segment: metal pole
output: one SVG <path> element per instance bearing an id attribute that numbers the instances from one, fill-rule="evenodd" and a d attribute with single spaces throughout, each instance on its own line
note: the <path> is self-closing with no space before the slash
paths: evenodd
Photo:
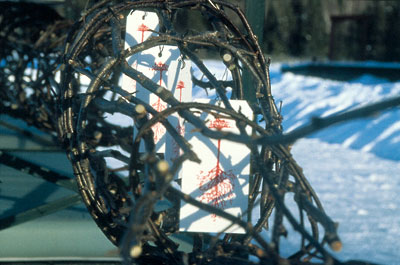
<path id="1" fill-rule="evenodd" d="M 265 14 L 265 2 L 267 1 L 261 0 L 246 0 L 246 6 L 245 4 L 246 12 L 246 16 L 254 32 L 257 37 L 260 44 L 262 43 L 263 39 L 264 24 Z M 244 99 L 252 103 L 256 103 L 256 89 L 254 85 L 253 80 L 247 70 L 243 71 L 244 95 Z"/>
<path id="2" fill-rule="evenodd" d="M 265 16 L 265 11 L 266 1 L 262 0 L 246 0 L 246 15 L 249 22 L 252 27 L 255 34 L 258 38 L 259 42 L 262 43 L 263 39 L 264 22 Z"/>
<path id="3" fill-rule="evenodd" d="M 263 39 L 264 25 L 266 0 L 246 0 L 245 11 L 246 16 L 252 28 L 254 33 L 257 37 L 261 46 Z M 250 73 L 246 70 L 243 70 L 243 83 L 244 99 L 251 103 L 256 103 L 257 99 L 256 98 L 256 88 Z M 254 183 L 253 170 L 253 166 L 251 166 L 250 182 L 250 188 L 249 186 L 250 192 L 253 188 Z M 251 222 L 251 216 L 252 215 L 248 216 L 248 221 Z M 248 207 L 251 208 L 250 201 Z"/>

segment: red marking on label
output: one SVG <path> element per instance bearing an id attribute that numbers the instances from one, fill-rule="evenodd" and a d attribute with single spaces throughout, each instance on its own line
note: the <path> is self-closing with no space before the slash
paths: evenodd
<path id="1" fill-rule="evenodd" d="M 157 123 L 151 127 L 154 133 L 154 139 L 155 143 L 157 143 L 165 133 L 166 131 L 165 127 L 160 123 Z M 151 105 L 156 111 L 160 112 L 166 109 L 167 108 L 166 104 L 162 102 L 160 98 L 158 98 L 158 100 L 154 103 Z"/>
<path id="2" fill-rule="evenodd" d="M 160 77 L 159 84 L 161 87 L 162 83 L 162 74 L 163 72 L 168 70 L 168 65 L 161 62 L 157 63 L 155 63 L 152 69 L 152 70 L 157 71 L 161 72 L 160 73 Z"/>
<path id="3" fill-rule="evenodd" d="M 154 104 L 153 102 L 152 106 L 156 111 L 160 112 L 166 109 L 167 108 L 165 103 L 162 102 L 160 98 L 158 98 L 158 99 Z"/>
<path id="4" fill-rule="evenodd" d="M 224 128 L 231 128 L 231 125 L 225 120 L 223 120 L 218 118 L 216 119 L 210 123 L 209 128 L 216 128 L 218 130 L 222 130 Z"/>
<path id="5" fill-rule="evenodd" d="M 178 144 L 177 144 L 175 140 L 174 139 L 172 144 L 173 148 L 173 155 L 171 159 L 172 160 L 176 159 L 180 153 L 180 148 Z M 183 123 L 181 127 L 181 118 L 179 115 L 178 120 L 178 124 L 176 128 L 177 132 L 182 136 L 184 136 L 185 132 L 185 128 Z M 182 89 L 185 88 L 184 83 L 183 81 L 179 81 L 176 87 L 176 89 L 180 90 L 180 96 L 179 101 L 182 102 Z"/>
<path id="6" fill-rule="evenodd" d="M 141 31 L 142 36 L 141 37 L 141 42 L 145 41 L 144 40 L 144 32 L 149 30 L 149 29 L 146 25 L 142 24 L 138 27 L 138 31 Z"/>
<path id="7" fill-rule="evenodd" d="M 175 160 L 180 154 L 181 152 L 180 146 L 177 144 L 175 140 L 173 140 L 172 145 L 172 154 L 171 161 Z M 176 127 L 177 132 L 182 136 L 184 136 L 185 132 L 185 128 L 182 122 L 181 123 L 181 118 L 182 117 L 178 116 L 178 124 Z M 176 89 L 180 90 L 180 94 L 179 101 L 182 102 L 182 89 L 185 88 L 184 83 L 183 81 L 179 81 L 176 87 Z"/>
<path id="8" fill-rule="evenodd" d="M 233 174 L 232 170 L 225 171 L 221 169 L 220 161 L 221 145 L 221 140 L 219 139 L 217 143 L 217 161 L 216 166 L 207 172 L 201 171 L 197 177 L 199 181 L 199 189 L 204 193 L 199 197 L 200 201 L 207 203 L 211 203 L 215 207 L 223 209 L 225 208 L 228 200 L 232 205 L 232 199 L 234 195 L 233 191 L 235 186 L 235 180 L 237 177 Z M 224 128 L 230 128 L 230 125 L 227 121 L 216 118 L 209 126 L 209 128 L 216 128 L 217 130 L 221 130 Z M 215 221 L 217 217 L 215 214 L 212 214 L 213 221 Z"/>
<path id="9" fill-rule="evenodd" d="M 179 81 L 177 85 L 176 89 L 180 90 L 180 97 L 179 101 L 182 102 L 182 89 L 185 88 L 184 82 L 183 81 Z"/>

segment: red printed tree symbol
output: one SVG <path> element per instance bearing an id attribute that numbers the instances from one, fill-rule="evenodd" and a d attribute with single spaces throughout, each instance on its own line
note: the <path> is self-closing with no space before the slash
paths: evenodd
<path id="1" fill-rule="evenodd" d="M 143 23 L 138 27 L 138 31 L 141 31 L 142 35 L 141 36 L 141 42 L 145 41 L 144 40 L 144 32 L 149 30 L 149 28 L 145 25 Z"/>
<path id="2" fill-rule="evenodd" d="M 152 129 L 154 133 L 154 139 L 155 143 L 157 143 L 165 133 L 166 131 L 165 127 L 160 123 L 159 122 L 152 126 Z M 156 102 L 152 104 L 152 106 L 156 111 L 160 112 L 166 109 L 167 108 L 165 103 L 160 100 L 162 99 L 158 98 Z"/>
<path id="3" fill-rule="evenodd" d="M 166 129 L 165 128 L 161 123 L 156 123 L 152 128 L 152 129 L 154 133 L 154 139 L 155 143 L 157 143 L 165 133 Z M 168 65 L 164 64 L 161 62 L 157 63 L 155 63 L 152 69 L 152 70 L 161 72 L 160 73 L 160 77 L 159 84 L 161 87 L 162 83 L 162 75 L 163 71 L 167 71 L 168 69 Z M 160 98 L 158 98 L 156 102 L 152 104 L 152 107 L 159 112 L 163 111 L 167 108 L 166 104 L 162 102 Z"/>
<path id="4" fill-rule="evenodd" d="M 173 139 L 172 145 L 172 149 L 173 155 L 171 159 L 172 160 L 173 160 L 178 157 L 178 156 L 180 152 L 180 148 L 178 144 Z M 176 128 L 177 132 L 181 135 L 184 136 L 185 130 L 185 128 L 183 124 L 181 126 L 181 118 L 179 115 L 178 120 L 178 124 Z M 179 101 L 182 102 L 182 89 L 185 88 L 184 83 L 183 81 L 179 81 L 176 87 L 180 92 L 180 94 Z"/>
<path id="5" fill-rule="evenodd" d="M 225 171 L 221 168 L 220 163 L 221 141 L 219 138 L 217 145 L 217 161 L 216 166 L 207 172 L 201 171 L 197 177 L 199 181 L 199 189 L 204 193 L 199 197 L 200 201 L 207 203 L 211 203 L 213 206 L 224 209 L 228 200 L 232 203 L 232 198 L 234 197 L 233 190 L 235 186 L 234 182 L 236 177 L 231 170 Z M 222 130 L 224 128 L 230 128 L 230 125 L 227 121 L 216 118 L 209 126 L 209 128 L 214 128 L 218 130 Z M 214 221 L 216 220 L 216 216 L 214 213 L 212 216 Z"/>
<path id="6" fill-rule="evenodd" d="M 161 62 L 157 63 L 155 63 L 152 69 L 152 70 L 157 71 L 161 72 L 160 73 L 160 77 L 159 84 L 161 87 L 162 83 L 162 74 L 163 72 L 168 70 L 168 65 Z"/>
<path id="7" fill-rule="evenodd" d="M 180 96 L 179 101 L 182 102 L 182 89 L 185 88 L 184 82 L 183 81 L 179 81 L 177 85 L 176 89 L 180 90 Z"/>

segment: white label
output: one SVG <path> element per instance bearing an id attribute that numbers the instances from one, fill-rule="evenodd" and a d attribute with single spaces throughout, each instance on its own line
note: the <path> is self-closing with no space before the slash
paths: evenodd
<path id="1" fill-rule="evenodd" d="M 192 125 L 186 124 L 186 137 L 191 145 L 193 146 L 193 150 L 201 160 L 201 164 L 189 161 L 185 161 L 182 166 L 182 192 L 188 194 L 197 200 L 223 210 L 235 216 L 240 217 L 247 208 L 248 204 L 250 164 L 250 151 L 245 145 L 225 140 L 215 140 L 204 136 L 195 130 Z M 187 203 L 183 202 L 180 213 L 180 231 L 217 233 L 226 229 L 232 223 L 221 217 L 209 213 Z M 234 120 L 221 117 L 202 112 L 200 118 L 206 122 L 206 126 L 213 130 L 226 131 L 228 132 L 239 133 Z M 231 100 L 232 106 L 236 111 L 240 109 L 242 114 L 251 119 L 252 112 L 247 102 L 240 100 Z M 224 232 L 231 233 L 245 233 L 244 229 L 235 224 Z M 251 129 L 249 126 L 245 129 L 250 135 Z M 208 100 L 201 102 L 208 103 Z"/>
<path id="2" fill-rule="evenodd" d="M 129 57 L 127 60 L 130 65 L 158 85 L 167 88 L 168 80 L 168 73 L 172 68 L 177 66 L 176 62 L 180 56 L 180 52 L 178 48 L 174 46 L 161 45 L 146 50 Z M 127 18 L 127 26 L 125 38 L 125 48 L 131 47 L 143 42 L 151 36 L 157 34 L 152 31 L 158 31 L 159 25 L 159 20 L 157 14 L 152 12 L 138 11 L 133 11 Z M 124 74 L 122 77 L 122 88 L 131 93 L 135 93 L 135 96 L 151 106 L 159 113 L 167 108 L 167 104 L 156 95 L 150 92 L 134 80 Z M 156 145 L 156 152 L 161 153 L 165 153 L 166 129 L 160 122 L 151 127 L 154 134 L 154 141 Z M 140 152 L 144 152 L 144 145 L 141 143 Z"/>

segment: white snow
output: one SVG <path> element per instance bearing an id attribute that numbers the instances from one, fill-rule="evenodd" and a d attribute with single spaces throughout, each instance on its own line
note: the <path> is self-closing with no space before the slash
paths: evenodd
<path id="1" fill-rule="evenodd" d="M 368 75 L 363 76 L 355 80 L 348 82 L 335 81 L 286 73 L 282 74 L 277 66 L 271 71 L 273 95 L 277 103 L 282 101 L 282 114 L 284 118 L 283 125 L 286 131 L 291 131 L 307 123 L 314 116 L 326 117 L 335 113 L 350 110 L 374 102 L 392 97 L 400 94 L 400 82 L 390 82 Z M 400 108 L 397 108 L 384 112 L 377 116 L 338 125 L 313 134 L 309 137 L 320 139 L 325 142 L 343 144 L 349 148 L 371 152 L 382 158 L 400 160 L 400 140 L 400 126 L 399 122 Z"/>
<path id="2" fill-rule="evenodd" d="M 400 182 L 400 109 L 396 108 L 375 117 L 357 120 L 329 128 L 296 142 L 293 147 L 292 153 L 319 196 L 328 214 L 335 221 L 339 222 L 339 234 L 343 243 L 343 251 L 333 254 L 342 261 L 353 259 L 363 260 L 383 264 L 398 264 L 400 244 Z M 383 79 L 367 75 L 348 82 L 341 82 L 280 72 L 278 64 L 271 68 L 273 94 L 277 102 L 283 101 L 282 113 L 284 118 L 283 126 L 289 131 L 308 123 L 313 116 L 327 116 L 336 112 L 348 110 L 400 94 L 400 82 L 390 83 Z M 288 241 L 288 252 L 296 244 Z"/>
<path id="3" fill-rule="evenodd" d="M 370 153 L 357 150 L 352 150 L 338 144 L 330 144 L 317 139 L 302 139 L 295 144 L 292 150 L 293 156 L 302 167 L 306 176 L 316 191 L 322 202 L 328 215 L 335 221 L 339 222 L 339 235 L 343 243 L 343 251 L 333 254 L 341 260 L 357 259 L 384 264 L 398 264 L 400 244 L 398 238 L 400 234 L 400 162 L 380 158 Z"/>

